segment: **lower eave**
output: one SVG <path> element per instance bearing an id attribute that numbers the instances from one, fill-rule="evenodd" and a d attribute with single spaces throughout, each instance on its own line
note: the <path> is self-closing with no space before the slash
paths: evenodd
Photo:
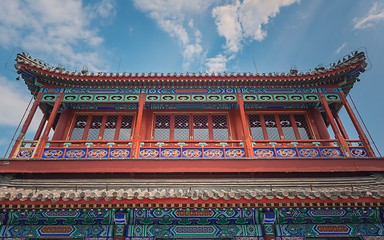
<path id="1" fill-rule="evenodd" d="M 58 208 L 63 209 L 74 209 L 79 208 L 83 209 L 98 208 L 183 208 L 239 208 L 245 208 L 249 207 L 254 208 L 297 207 L 382 207 L 384 204 L 384 200 L 370 197 L 361 197 L 356 199 L 352 198 L 334 200 L 330 199 L 302 199 L 298 198 L 290 199 L 285 198 L 281 199 L 270 199 L 264 198 L 260 200 L 254 199 L 232 199 L 228 200 L 222 199 L 218 200 L 212 199 L 206 200 L 198 199 L 198 200 L 174 198 L 162 199 L 142 199 L 120 200 L 116 199 L 108 200 L 103 199 L 97 200 L 64 200 L 54 201 L 48 200 L 44 201 L 38 200 L 1 200 L 0 205 L 1 209 L 54 209 Z"/>
<path id="2" fill-rule="evenodd" d="M 80 159 L 57 160 L 35 159 L 21 160 L 17 159 L 1 158 L 0 173 L 216 173 L 240 173 L 285 172 L 289 173 L 320 172 L 384 172 L 384 158 L 337 158 L 289 159 L 219 159 L 135 159 Z"/>

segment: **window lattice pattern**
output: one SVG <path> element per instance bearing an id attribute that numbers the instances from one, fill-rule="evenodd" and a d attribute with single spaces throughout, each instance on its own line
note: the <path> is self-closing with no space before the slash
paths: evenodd
<path id="1" fill-rule="evenodd" d="M 187 115 L 175 115 L 174 120 L 174 139 L 177 140 L 188 140 L 189 138 L 190 133 L 189 132 L 189 116 Z"/>
<path id="2" fill-rule="evenodd" d="M 309 127 L 306 120 L 305 115 L 301 114 L 295 114 L 294 117 L 297 127 L 300 137 L 302 140 L 306 140 L 311 139 L 311 136 Z"/>
<path id="3" fill-rule="evenodd" d="M 260 119 L 260 116 L 258 115 L 249 115 L 249 121 L 251 130 L 252 138 L 255 139 L 261 140 L 264 139 L 264 136 Z"/>
<path id="4" fill-rule="evenodd" d="M 169 140 L 170 138 L 170 116 L 168 115 L 156 115 L 155 121 L 154 132 L 154 139 L 157 140 Z"/>
<path id="5" fill-rule="evenodd" d="M 212 120 L 213 136 L 214 140 L 225 140 L 229 139 L 228 135 L 228 131 L 227 120 L 226 115 L 214 115 L 212 116 Z"/>
<path id="6" fill-rule="evenodd" d="M 91 122 L 87 137 L 87 140 L 97 140 L 98 138 L 98 137 L 102 123 L 103 116 L 92 116 Z"/>
<path id="7" fill-rule="evenodd" d="M 274 115 L 265 115 L 264 118 L 267 132 L 268 136 L 268 139 L 273 140 L 279 140 L 280 138 L 278 130 L 278 128 L 275 117 Z"/>
<path id="8" fill-rule="evenodd" d="M 290 117 L 290 115 L 279 115 L 280 124 L 281 126 L 284 137 L 284 139 L 289 140 L 297 139 L 296 138 L 294 130 Z"/>
<path id="9" fill-rule="evenodd" d="M 78 115 L 80 116 L 77 116 L 75 121 L 75 125 L 72 132 L 70 139 L 71 140 L 81 140 L 84 133 L 85 128 L 87 123 L 87 116 L 82 115 Z"/>
<path id="10" fill-rule="evenodd" d="M 208 117 L 209 116 L 203 115 L 194 115 L 193 118 L 193 127 L 194 133 L 193 131 L 194 139 L 197 140 L 204 140 L 209 139 Z"/>
<path id="11" fill-rule="evenodd" d="M 307 122 L 305 114 L 296 114 L 290 113 L 288 114 L 254 114 L 248 115 L 250 130 L 252 135 L 252 139 L 257 140 L 264 140 L 262 139 L 271 140 L 278 140 L 282 139 L 287 140 L 297 140 L 295 139 L 307 140 L 312 138 L 308 122 Z M 264 136 L 265 131 L 268 136 Z"/>
<path id="12" fill-rule="evenodd" d="M 87 115 L 89 116 L 81 115 L 77 115 L 75 121 L 70 138 L 70 140 L 82 140 L 84 135 L 85 140 L 116 140 L 114 139 L 123 140 L 130 140 L 133 120 L 133 115 Z"/>
<path id="13" fill-rule="evenodd" d="M 103 140 L 113 140 L 115 135 L 117 124 L 118 116 L 108 116 L 105 125 L 103 135 Z"/>
<path id="14" fill-rule="evenodd" d="M 214 114 L 200 115 L 189 113 L 182 114 L 155 115 L 155 122 L 153 135 L 153 139 L 158 140 L 229 140 L 229 131 L 227 115 L 220 115 Z"/>
<path id="15" fill-rule="evenodd" d="M 121 140 L 129 140 L 131 135 L 132 129 L 133 120 L 133 116 L 122 116 L 122 118 L 121 122 L 119 135 L 118 139 Z"/>

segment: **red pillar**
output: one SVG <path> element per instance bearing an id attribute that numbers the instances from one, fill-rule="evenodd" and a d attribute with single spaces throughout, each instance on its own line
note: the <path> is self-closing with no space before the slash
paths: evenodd
<path id="1" fill-rule="evenodd" d="M 367 152 L 370 157 L 375 157 L 375 154 L 372 148 L 371 147 L 369 142 L 363 130 L 358 121 L 343 92 L 340 92 L 340 96 L 343 104 L 346 109 L 347 112 L 359 136 L 359 138 L 363 143 L 364 147 L 366 148 Z"/>
<path id="2" fill-rule="evenodd" d="M 237 96 L 237 102 L 239 106 L 241 122 L 244 136 L 244 141 L 246 156 L 248 157 L 252 157 L 254 156 L 253 152 L 253 148 L 250 133 L 248 127 L 247 121 L 246 120 L 246 116 L 244 106 L 244 101 L 243 97 L 241 93 L 238 93 Z"/>
<path id="3" fill-rule="evenodd" d="M 47 123 L 43 133 L 37 146 L 34 156 L 35 158 L 39 158 L 42 156 L 43 150 L 48 139 L 50 130 L 51 129 L 56 117 L 57 113 L 62 102 L 62 101 L 64 94 L 62 93 L 60 93 L 57 98 L 54 105 Z"/>
<path id="4" fill-rule="evenodd" d="M 42 94 L 43 93 L 39 92 L 36 99 L 33 104 L 27 117 L 23 125 L 19 135 L 15 142 L 13 147 L 10 153 L 9 157 L 11 158 L 15 156 L 16 154 L 16 152 L 20 145 L 30 125 L 32 120 L 41 101 L 42 95 Z"/>
<path id="5" fill-rule="evenodd" d="M 333 113 L 333 115 L 336 121 L 337 125 L 339 128 L 341 132 L 345 139 L 349 139 L 347 132 L 344 127 L 344 125 L 343 125 L 341 120 L 338 114 L 339 113 Z"/>
<path id="6" fill-rule="evenodd" d="M 33 139 L 34 140 L 38 140 L 40 137 L 43 130 L 43 129 L 48 117 L 47 114 L 44 114 L 41 120 L 38 128 Z"/>
<path id="7" fill-rule="evenodd" d="M 141 126 L 143 118 L 143 112 L 144 106 L 146 99 L 146 95 L 145 93 L 141 93 L 139 99 L 138 106 L 138 110 L 136 124 L 133 138 L 132 143 L 132 151 L 131 149 L 132 157 L 134 158 L 138 158 L 139 156 L 140 149 L 141 131 Z"/>
<path id="8" fill-rule="evenodd" d="M 323 94 L 320 93 L 319 95 L 321 103 L 325 111 L 327 117 L 335 134 L 338 141 L 340 147 L 343 151 L 345 155 L 345 156 L 349 157 L 350 155 L 348 146 L 345 139 L 344 138 L 340 132 L 335 122 L 332 112 L 329 107 L 326 99 Z"/>

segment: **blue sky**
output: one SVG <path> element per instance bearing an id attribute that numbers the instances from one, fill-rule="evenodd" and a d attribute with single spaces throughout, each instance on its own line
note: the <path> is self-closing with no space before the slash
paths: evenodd
<path id="1" fill-rule="evenodd" d="M 380 151 L 384 154 L 384 112 L 383 75 L 384 63 L 382 55 L 384 51 L 384 0 L 378 0 L 272 0 L 142 0 L 122 1 L 106 0 L 92 1 L 70 0 L 0 0 L 0 132 L 0 156 L 4 155 L 9 142 L 30 99 L 30 95 L 23 83 L 14 79 L 18 76 L 13 68 L 16 52 L 24 51 L 54 66 L 60 65 L 71 70 L 81 70 L 85 65 L 90 71 L 125 72 L 229 72 L 288 72 L 292 66 L 297 66 L 299 71 L 305 71 L 322 64 L 326 65 L 341 58 L 352 51 L 366 49 L 370 63 L 365 73 L 361 75 L 361 82 L 356 84 L 351 94 Z M 354 133 L 346 114 L 342 111 L 341 115 L 349 132 Z M 31 131 L 37 128 L 37 120 L 31 125 Z M 39 120 L 40 114 L 34 119 Z"/>

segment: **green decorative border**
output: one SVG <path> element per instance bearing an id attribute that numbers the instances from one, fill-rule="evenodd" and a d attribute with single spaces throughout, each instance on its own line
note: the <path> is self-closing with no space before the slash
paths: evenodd
<path id="1" fill-rule="evenodd" d="M 40 101 L 45 102 L 55 102 L 57 98 L 57 95 L 55 94 L 45 94 L 42 96 L 42 100 Z"/>

